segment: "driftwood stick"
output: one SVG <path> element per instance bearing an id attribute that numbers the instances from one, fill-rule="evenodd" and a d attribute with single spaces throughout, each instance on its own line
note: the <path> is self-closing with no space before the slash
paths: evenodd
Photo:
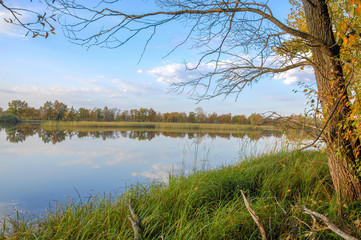
<path id="1" fill-rule="evenodd" d="M 320 218 L 326 224 L 328 228 L 341 237 L 347 240 L 359 240 L 359 239 L 352 236 L 351 236 L 343 231 L 333 224 L 332 223 L 327 217 L 321 214 L 316 212 L 309 209 L 308 209 L 304 204 L 303 209 L 307 215 L 308 214 L 312 216 Z"/>
<path id="2" fill-rule="evenodd" d="M 130 211 L 130 215 L 128 215 L 128 217 L 132 225 L 132 226 L 134 233 L 134 239 L 137 240 L 141 240 L 140 227 L 140 223 L 139 219 L 135 213 L 135 212 L 132 206 L 132 199 L 129 199 L 129 202 L 128 207 Z"/>
<path id="3" fill-rule="evenodd" d="M 251 207 L 250 207 L 249 203 L 242 190 L 241 189 L 241 194 L 242 194 L 245 205 L 248 211 L 253 219 L 257 225 L 261 233 L 262 237 L 263 240 L 267 240 L 267 235 L 264 226 L 262 222 Z"/>

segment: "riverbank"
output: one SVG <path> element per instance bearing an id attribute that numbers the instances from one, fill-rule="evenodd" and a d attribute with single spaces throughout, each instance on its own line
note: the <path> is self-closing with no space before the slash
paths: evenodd
<path id="1" fill-rule="evenodd" d="M 0 234 L 1 239 L 133 239 L 134 232 L 128 217 L 130 213 L 128 200 L 133 198 L 132 207 L 140 221 L 140 233 L 144 239 L 260 239 L 259 230 L 246 208 L 240 190 L 244 191 L 251 206 L 264 224 L 269 239 L 305 239 L 314 237 L 318 239 L 341 239 L 330 230 L 321 228 L 322 222 L 317 226 L 313 224 L 313 219 L 302 210 L 303 205 L 326 216 L 337 226 L 356 237 L 360 237 L 361 203 L 338 204 L 332 192 L 332 183 L 328 171 L 326 155 L 319 152 L 282 152 L 245 160 L 233 166 L 226 166 L 213 170 L 203 171 L 187 176 L 171 176 L 168 184 L 156 183 L 133 186 L 125 194 L 118 196 L 94 196 L 84 200 L 70 200 L 66 203 L 54 206 L 44 218 L 30 222 L 19 219 L 13 219 L 8 222 L 13 228 L 13 233 L 5 233 L 3 228 Z"/>
<path id="2" fill-rule="evenodd" d="M 63 130 L 89 128 L 113 129 L 122 128 L 128 128 L 154 130 L 190 131 L 223 132 L 229 132 L 246 131 L 244 130 L 253 131 L 257 131 L 261 130 L 270 131 L 279 130 L 281 129 L 274 126 L 268 125 L 248 125 L 226 124 L 213 124 L 191 123 L 174 123 L 152 122 L 107 122 L 85 121 L 42 121 L 40 126 L 45 129 L 54 128 Z"/>

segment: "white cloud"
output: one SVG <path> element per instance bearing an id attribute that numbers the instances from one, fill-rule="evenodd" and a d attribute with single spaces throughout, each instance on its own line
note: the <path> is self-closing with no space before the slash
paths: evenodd
<path id="1" fill-rule="evenodd" d="M 143 176 L 149 179 L 152 179 L 161 181 L 167 183 L 169 179 L 169 176 L 172 172 L 173 171 L 177 169 L 177 168 L 174 164 L 164 163 L 158 163 L 153 165 L 152 164 L 152 169 L 150 170 L 139 173 L 134 172 L 133 171 L 132 176 Z"/>
<path id="2" fill-rule="evenodd" d="M 192 72 L 186 71 L 186 67 L 182 64 L 172 63 L 174 64 L 169 64 L 164 66 L 156 67 L 150 70 L 146 71 L 146 73 L 157 78 L 157 82 L 165 84 L 175 83 L 179 83 L 189 79 L 189 74 L 190 76 Z M 143 71 L 138 69 L 138 73 L 142 73 Z"/>
<path id="3" fill-rule="evenodd" d="M 200 63 L 198 67 L 196 63 L 189 63 L 185 64 L 173 63 L 158 67 L 155 67 L 150 70 L 145 70 L 139 69 L 137 72 L 140 74 L 145 73 L 152 76 L 156 77 L 156 78 L 159 83 L 166 84 L 179 83 L 188 81 L 193 79 L 200 78 L 201 74 L 205 74 L 212 70 L 216 67 L 216 63 L 212 62 L 208 63 Z M 232 61 L 225 61 L 221 63 L 218 63 L 218 67 L 222 67 L 230 63 Z"/>
<path id="4" fill-rule="evenodd" d="M 108 147 L 106 152 L 105 150 L 105 152 L 94 150 L 86 151 L 80 151 L 80 153 L 75 152 L 74 155 L 83 156 L 83 157 L 69 161 L 62 162 L 58 165 L 61 166 L 83 165 L 87 165 L 93 168 L 99 168 L 106 165 L 111 166 L 115 166 L 126 162 L 130 160 L 129 159 L 124 157 L 124 153 L 122 152 L 118 152 L 117 148 Z M 110 160 L 106 160 L 109 159 L 110 157 Z M 115 156 L 113 157 L 110 156 Z"/>
<path id="5" fill-rule="evenodd" d="M 109 166 L 115 166 L 121 164 L 122 164 L 128 161 L 129 159 L 126 158 L 124 153 L 123 152 L 119 152 L 119 153 L 115 155 L 113 160 L 108 161 L 107 160 L 105 164 Z"/>
<path id="6" fill-rule="evenodd" d="M 309 82 L 313 80 L 314 80 L 314 73 L 312 68 L 310 67 L 305 67 L 303 70 L 299 69 L 292 69 L 286 72 L 281 73 L 274 76 L 274 79 L 281 80 L 286 84 L 288 85 L 299 82 Z"/>
<path id="7" fill-rule="evenodd" d="M 114 86 L 119 92 L 134 94 L 138 95 L 139 94 L 149 94 L 152 86 L 150 84 L 146 83 L 132 83 L 118 79 L 112 79 L 111 82 Z"/>
<path id="8" fill-rule="evenodd" d="M 196 63 L 188 63 L 186 68 L 184 64 L 173 63 L 158 67 L 155 67 L 150 70 L 143 70 L 141 69 L 137 71 L 140 74 L 145 73 L 155 77 L 159 83 L 166 84 L 185 82 L 194 79 L 199 78 L 201 73 L 204 74 L 214 70 L 216 66 L 216 62 L 211 62 L 207 63 L 203 63 L 198 66 L 196 70 L 192 71 L 193 70 L 187 70 L 187 67 L 191 69 L 196 67 Z M 313 68 L 309 67 L 305 67 L 304 70 L 297 69 L 293 69 L 286 72 L 275 75 L 273 79 L 282 80 L 283 83 L 289 85 L 301 81 L 312 81 L 314 78 Z M 218 70 L 231 66 L 238 63 L 227 60 L 222 62 L 218 63 Z M 276 60 L 269 59 L 270 65 L 275 64 Z M 247 56 L 241 56 L 245 59 L 250 58 Z M 257 65 L 257 58 L 254 64 Z M 240 65 L 243 63 L 239 63 Z"/>
<path id="9" fill-rule="evenodd" d="M 38 85 L 18 84 L 20 85 L 6 86 L 10 84 L 0 84 L 0 99 L 1 107 L 5 107 L 7 102 L 14 99 L 19 99 L 27 101 L 31 106 L 38 107 L 42 105 L 46 101 L 52 101 L 59 100 L 64 102 L 67 104 L 80 107 L 87 107 L 87 105 L 93 103 L 91 107 L 94 107 L 95 100 L 100 105 L 109 105 L 109 103 L 119 103 L 119 100 L 145 95 L 149 95 L 163 93 L 164 89 L 154 87 L 151 82 L 127 81 L 121 80 L 116 78 L 110 79 L 102 75 L 98 75 L 97 77 L 91 78 L 82 78 L 70 76 L 66 76 L 63 78 L 69 82 L 64 81 L 58 85 L 54 86 Z"/>
<path id="10" fill-rule="evenodd" d="M 46 101 L 52 101 L 59 100 L 72 105 L 74 104 L 87 102 L 88 99 L 93 99 L 95 95 L 98 97 L 109 98 L 110 93 L 118 93 L 111 89 L 100 88 L 74 87 L 60 87 L 58 86 L 42 87 L 34 85 L 31 86 L 27 85 L 22 85 L 20 86 L 16 86 L 9 88 L 0 88 L 0 102 L 6 103 L 7 102 L 14 99 L 19 99 L 27 101 L 31 106 L 38 107 L 42 105 Z M 80 104 L 81 106 L 84 104 Z"/>
<path id="11" fill-rule="evenodd" d="M 70 166 L 77 166 L 81 165 L 84 166 L 88 166 L 91 168 L 101 168 L 107 166 L 113 167 L 119 165 L 130 163 L 135 164 L 145 164 L 146 160 L 144 156 L 144 152 L 130 153 L 126 154 L 118 149 L 116 142 L 112 142 L 110 146 L 107 145 L 106 150 L 102 151 L 96 150 L 86 150 L 86 144 L 80 149 L 69 149 L 68 151 L 71 152 L 66 154 L 71 154 L 74 156 L 79 156 L 74 159 L 68 161 L 60 162 L 59 166 L 65 167 Z M 107 143 L 102 142 L 103 145 Z M 56 147 L 59 148 L 59 146 Z"/>
<path id="12" fill-rule="evenodd" d="M 119 96 L 124 93 L 137 94 L 145 94 L 147 88 L 141 87 L 140 87 L 134 83 L 129 83 L 125 81 L 116 78 L 114 79 L 109 80 L 106 76 L 102 75 L 98 75 L 97 78 L 99 79 L 90 79 L 80 78 L 68 76 L 64 77 L 65 79 L 78 82 L 83 84 L 87 86 L 91 92 L 92 89 L 95 93 L 102 93 L 106 94 L 111 97 L 115 97 Z"/>

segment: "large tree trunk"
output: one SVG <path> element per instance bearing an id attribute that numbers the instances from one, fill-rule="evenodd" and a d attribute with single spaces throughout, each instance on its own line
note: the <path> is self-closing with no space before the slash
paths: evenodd
<path id="1" fill-rule="evenodd" d="M 347 86 L 340 59 L 340 47 L 336 42 L 333 33 L 327 5 L 325 0 L 303 0 L 303 4 L 309 33 L 316 37 L 323 42 L 323 46 L 313 46 L 312 49 L 314 67 L 319 97 L 325 119 L 330 119 L 323 137 L 326 139 L 327 147 L 328 163 L 334 186 L 337 195 L 342 197 L 347 200 L 361 200 L 361 183 L 360 175 L 355 171 L 353 166 L 357 165 L 359 161 L 356 156 L 361 156 L 356 153 L 360 151 L 360 142 L 357 138 L 353 140 L 348 137 L 353 130 L 352 122 L 348 118 L 351 113 L 349 99 L 345 90 Z"/>

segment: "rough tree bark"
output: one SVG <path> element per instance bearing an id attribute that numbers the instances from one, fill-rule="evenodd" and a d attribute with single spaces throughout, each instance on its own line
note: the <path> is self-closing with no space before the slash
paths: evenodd
<path id="1" fill-rule="evenodd" d="M 360 156 L 355 152 L 360 151 L 360 140 L 352 142 L 346 137 L 353 128 L 352 123 L 347 120 L 351 113 L 350 105 L 350 101 L 346 92 L 347 84 L 340 59 L 340 48 L 335 40 L 327 5 L 326 0 L 302 0 L 308 29 L 310 34 L 317 37 L 323 44 L 323 46 L 312 46 L 313 62 L 319 97 L 325 118 L 331 118 L 325 132 L 325 136 L 327 147 L 328 163 L 334 186 L 337 195 L 349 200 L 361 200 L 361 183 L 360 178 L 353 169 L 352 167 L 358 160 L 356 156 Z"/>

